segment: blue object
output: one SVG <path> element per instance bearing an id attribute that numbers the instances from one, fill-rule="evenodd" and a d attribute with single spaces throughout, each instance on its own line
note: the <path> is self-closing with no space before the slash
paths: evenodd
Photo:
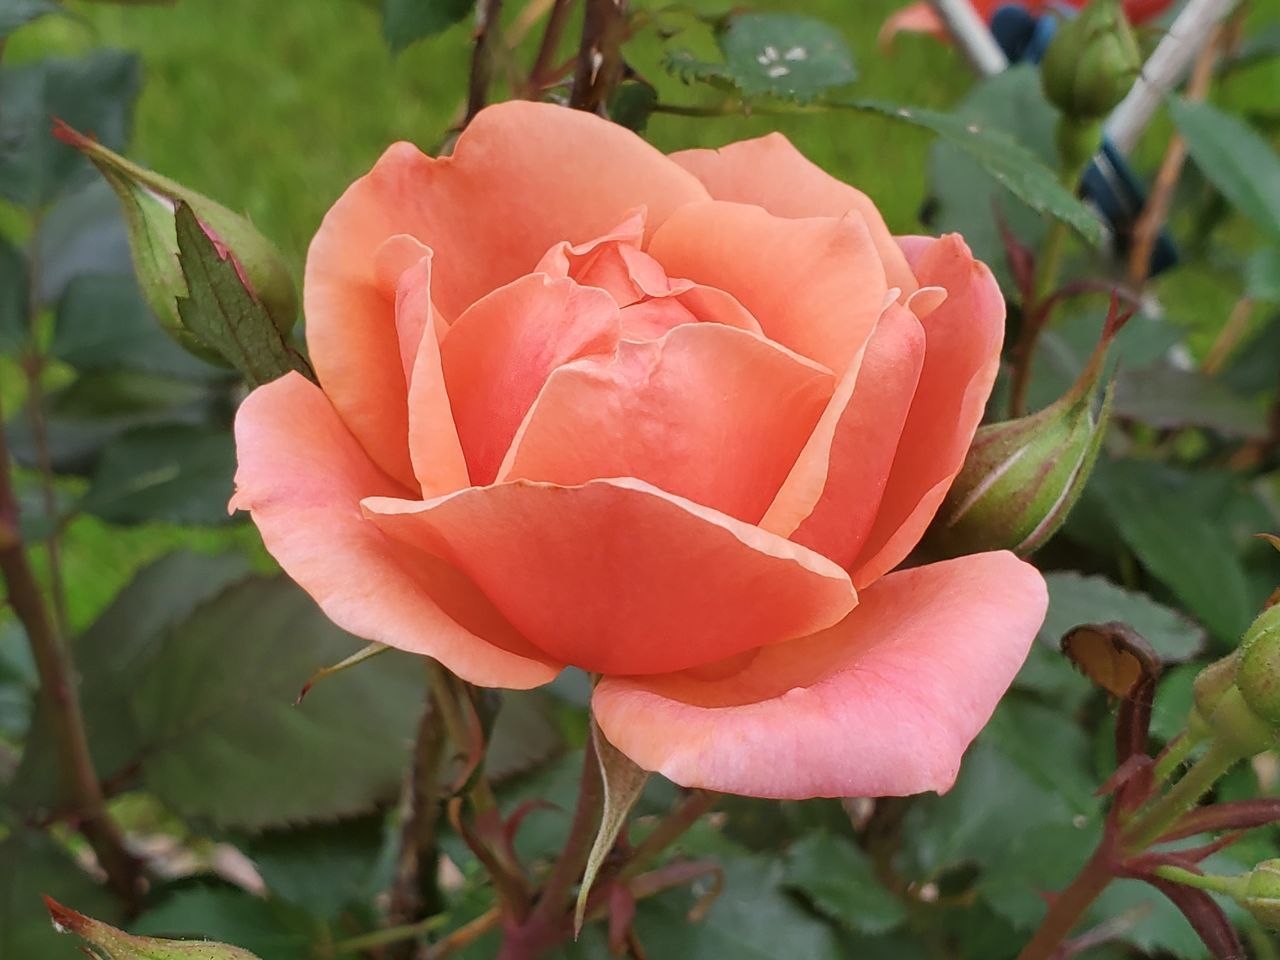
<path id="1" fill-rule="evenodd" d="M 1109 140 L 1104 138 L 1100 152 L 1081 179 L 1081 194 L 1102 216 L 1114 236 L 1118 250 L 1124 254 L 1130 245 L 1133 227 L 1145 204 L 1145 188 L 1123 156 Z M 1035 16 L 1018 4 L 1006 4 L 996 10 L 990 25 L 993 36 L 1012 64 L 1022 62 L 1036 64 L 1040 62 L 1057 28 L 1058 18 L 1053 15 Z M 1148 269 L 1149 276 L 1154 276 L 1178 263 L 1177 247 L 1167 230 L 1162 230 L 1153 249 Z M 1064 16 L 1074 15 L 1074 9 L 1059 7 Z"/>

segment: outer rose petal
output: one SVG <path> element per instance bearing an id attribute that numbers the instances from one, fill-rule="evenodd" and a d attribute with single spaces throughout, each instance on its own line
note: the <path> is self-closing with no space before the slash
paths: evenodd
<path id="1" fill-rule="evenodd" d="M 673 153 L 670 158 L 690 171 L 704 184 L 714 199 L 759 205 L 775 216 L 790 218 L 841 217 L 853 210 L 861 214 L 882 260 L 889 286 L 899 288 L 905 297 L 916 289 L 916 280 L 874 202 L 862 192 L 832 177 L 803 155 L 784 135 L 774 132 L 762 137 L 730 144 L 717 150 L 699 149 Z"/>
<path id="2" fill-rule="evenodd" d="M 995 380 L 1004 329 L 1005 303 L 990 269 L 974 258 L 962 239 L 954 234 L 937 240 L 913 237 L 900 241 L 911 265 L 924 286 L 945 286 L 948 299 L 922 319 L 926 340 L 924 365 L 875 522 L 852 569 L 855 585 L 864 586 L 899 564 L 919 541 L 963 463 Z"/>
<path id="3" fill-rule="evenodd" d="M 469 682 L 486 686 L 528 688 L 550 681 L 560 668 L 531 648 L 476 589 L 446 564 L 392 540 L 362 517 L 358 500 L 367 495 L 403 496 L 407 491 L 376 469 L 320 390 L 296 373 L 255 390 L 240 407 L 235 426 L 239 465 L 232 508 L 249 509 L 269 551 L 335 623 L 358 636 L 438 659 Z"/>
<path id="4" fill-rule="evenodd" d="M 661 340 L 622 344 L 611 361 L 586 360 L 561 367 L 551 375 L 512 445 L 498 479 L 522 479 L 570 485 L 601 477 L 633 477 L 751 524 L 758 522 L 812 431 L 834 387 L 831 372 L 756 335 L 718 324 L 687 324 L 671 330 Z"/>
<path id="5" fill-rule="evenodd" d="M 963 752 L 984 725 L 1021 665 L 1046 612 L 1047 594 L 1042 577 L 1029 565 L 1004 552 L 974 555 L 890 574 L 864 591 L 858 607 L 840 624 L 817 635 L 761 649 L 743 666 L 648 678 L 605 677 L 596 688 L 592 709 L 607 739 L 644 769 L 657 771 L 681 785 L 768 798 L 907 795 L 929 790 L 944 792 L 953 784 Z"/>
<path id="6" fill-rule="evenodd" d="M 854 212 L 844 218 L 783 219 L 755 206 L 717 201 L 688 205 L 676 211 L 654 235 L 648 251 L 672 274 L 731 292 L 756 319 L 768 337 L 841 373 L 859 350 L 882 311 L 887 288 L 882 263 L 861 216 Z"/>
<path id="7" fill-rule="evenodd" d="M 473 488 L 426 503 L 379 498 L 364 501 L 365 514 L 392 537 L 443 558 L 472 579 L 521 633 L 556 660 L 605 674 L 652 674 L 679 670 L 810 633 L 839 622 L 857 601 L 846 574 L 832 562 L 800 546 L 631 478 L 566 487 L 521 481 L 484 488 Z"/>
<path id="8" fill-rule="evenodd" d="M 868 342 L 860 363 L 845 373 L 818 425 L 762 523 L 763 527 L 807 546 L 845 566 L 852 563 L 874 523 L 904 425 L 917 389 L 925 354 L 925 335 L 920 323 L 905 307 L 895 303 L 887 308 Z"/>
<path id="9" fill-rule="evenodd" d="M 440 347 L 440 358 L 455 423 L 473 484 L 491 484 L 520 424 L 552 370 L 582 356 L 611 353 L 618 342 L 620 320 L 617 305 L 603 289 L 581 286 L 568 279 L 553 280 L 539 273 L 521 278 L 478 301 L 453 324 Z"/>

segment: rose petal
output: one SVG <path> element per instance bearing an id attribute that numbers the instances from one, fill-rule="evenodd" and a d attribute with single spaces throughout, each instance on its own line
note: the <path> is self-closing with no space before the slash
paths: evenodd
<path id="1" fill-rule="evenodd" d="M 378 252 L 390 237 L 405 234 L 436 250 L 433 299 L 447 321 L 452 321 L 476 299 L 531 270 L 545 251 L 562 240 L 584 241 L 601 235 L 637 208 L 645 207 L 651 231 L 677 206 L 708 197 L 698 181 L 632 132 L 582 111 L 524 101 L 511 101 L 484 109 L 461 135 L 452 156 L 433 160 L 408 143 L 391 145 L 369 174 L 353 183 L 327 214 L 309 249 L 304 284 L 304 303 L 310 357 L 327 395 L 377 465 L 407 484 L 413 475 L 406 444 L 405 384 L 387 374 L 399 356 L 394 319 L 394 280 L 399 274 L 378 267 Z"/>
<path id="2" fill-rule="evenodd" d="M 360 637 L 438 659 L 465 680 L 486 686 L 529 688 L 552 680 L 560 667 L 529 646 L 470 583 L 442 562 L 391 539 L 363 518 L 358 501 L 366 495 L 403 496 L 410 493 L 375 467 L 319 389 L 296 373 L 255 390 L 238 409 L 235 430 L 239 463 L 232 509 L 249 509 L 269 551 L 336 624 Z"/>
<path id="3" fill-rule="evenodd" d="M 845 573 L 836 565 L 805 548 L 634 479 L 614 479 L 567 487 L 523 481 L 464 491 L 426 503 L 379 498 L 364 501 L 366 515 L 392 537 L 441 557 L 472 579 L 514 626 L 552 658 L 600 673 L 648 674 L 678 670 L 805 634 L 840 621 L 857 600 Z"/>
<path id="4" fill-rule="evenodd" d="M 428 255 L 401 275 L 397 290 L 396 324 L 401 336 L 402 350 L 414 349 L 413 365 L 409 373 L 408 416 L 408 442 L 414 473 L 423 496 L 428 498 L 442 495 L 469 485 L 467 466 L 456 428 L 442 370 L 439 345 L 432 319 L 435 312 L 430 301 L 431 259 Z"/>
<path id="5" fill-rule="evenodd" d="M 771 798 L 907 795 L 929 790 L 944 792 L 953 784 L 964 751 L 986 722 L 1023 661 L 1044 617 L 1048 597 L 1040 573 L 1007 552 L 976 555 L 893 573 L 865 590 L 856 609 L 841 624 L 814 636 L 764 648 L 721 671 L 709 670 L 649 678 L 605 677 L 596 688 L 592 709 L 604 735 L 643 769 L 659 772 L 680 785 Z"/>
<path id="6" fill-rule="evenodd" d="M 988 267 L 976 260 L 958 234 L 939 239 L 903 238 L 903 249 L 923 286 L 944 286 L 948 298 L 921 321 L 926 337 L 924 369 L 905 425 L 876 520 L 852 569 L 855 584 L 864 585 L 896 566 L 919 541 L 963 463 L 995 380 L 1004 330 L 1005 304 L 997 284 Z"/>
<path id="7" fill-rule="evenodd" d="M 491 484 L 519 426 L 550 373 L 563 364 L 583 356 L 612 353 L 619 336 L 619 308 L 605 291 L 535 273 L 507 285 L 476 302 L 451 326 L 440 347 L 440 359 L 457 430 L 473 484 Z"/>
<path id="8" fill-rule="evenodd" d="M 837 371 L 842 371 L 864 342 L 880 313 L 887 287 L 879 257 L 861 218 L 856 212 L 844 218 L 785 219 L 773 216 L 759 207 L 718 201 L 690 204 L 677 210 L 653 236 L 648 252 L 664 266 L 668 273 L 731 292 L 760 324 L 768 337 Z"/>
<path id="9" fill-rule="evenodd" d="M 775 216 L 791 218 L 842 217 L 852 210 L 862 215 L 882 260 L 888 284 L 907 296 L 917 288 L 916 280 L 874 202 L 862 192 L 832 177 L 805 157 L 784 135 L 774 132 L 762 137 L 730 144 L 717 150 L 697 149 L 672 154 L 671 159 L 698 177 L 714 199 L 761 206 Z"/>
<path id="10" fill-rule="evenodd" d="M 846 372 L 820 422 L 761 524 L 764 528 L 804 544 L 845 567 L 853 561 L 873 525 L 919 379 L 925 355 L 925 335 L 920 323 L 905 307 L 891 303 L 880 320 L 859 363 Z"/>
<path id="11" fill-rule="evenodd" d="M 674 329 L 659 341 L 623 342 L 612 360 L 585 360 L 559 368 L 551 375 L 521 427 L 499 475 L 500 480 L 525 479 L 573 486 L 598 477 L 632 477 L 749 523 L 758 522 L 815 426 L 834 387 L 831 372 L 755 335 L 719 324 L 688 324 Z"/>

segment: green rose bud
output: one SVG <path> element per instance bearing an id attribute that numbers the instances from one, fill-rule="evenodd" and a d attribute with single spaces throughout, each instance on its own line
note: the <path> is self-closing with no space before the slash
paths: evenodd
<path id="1" fill-rule="evenodd" d="M 1092 0 L 1080 13 L 1060 25 L 1041 64 L 1041 80 L 1046 97 L 1073 121 L 1090 122 L 1102 119 L 1122 100 L 1138 77 L 1142 64 L 1141 54 L 1131 28 L 1125 17 L 1120 0 Z"/>
<path id="2" fill-rule="evenodd" d="M 1188 724 L 1188 732 L 1196 740 L 1205 739 L 1211 732 L 1210 719 L 1223 697 L 1235 684 L 1239 658 L 1239 650 L 1204 667 L 1196 677 L 1193 686 L 1193 705 Z"/>
<path id="3" fill-rule="evenodd" d="M 1280 930 L 1280 859 L 1272 859 L 1258 864 L 1247 876 L 1242 895 L 1236 895 L 1237 902 L 1248 911 L 1264 927 L 1274 930 Z"/>
<path id="4" fill-rule="evenodd" d="M 207 234 L 221 250 L 229 251 L 242 282 L 261 303 L 279 332 L 287 334 L 297 319 L 298 302 L 291 276 L 279 252 L 249 221 L 208 198 L 133 163 L 62 123 L 54 130 L 58 138 L 80 150 L 92 161 L 122 201 L 137 278 L 150 306 L 163 327 L 192 353 L 222 365 L 227 360 L 184 327 L 176 303 L 188 294 L 187 285 L 179 265 L 174 206 L 179 200 L 189 205 Z"/>
<path id="5" fill-rule="evenodd" d="M 978 430 L 969 453 L 929 533 L 929 546 L 948 557 L 1005 548 L 1026 557 L 1058 531 L 1079 497 L 1091 473 L 1109 421 L 1112 393 L 1109 387 L 1099 409 L 1095 412 L 1096 394 L 1108 345 L 1129 314 L 1119 315 L 1114 304 L 1102 337 L 1087 367 L 1067 393 L 1045 409 L 1024 418 L 987 425 Z"/>
<path id="6" fill-rule="evenodd" d="M 1246 632 L 1240 647 L 1240 663 L 1237 680 L 1243 697 L 1253 711 L 1270 724 L 1280 727 L 1280 606 L 1271 606 L 1263 611 Z"/>

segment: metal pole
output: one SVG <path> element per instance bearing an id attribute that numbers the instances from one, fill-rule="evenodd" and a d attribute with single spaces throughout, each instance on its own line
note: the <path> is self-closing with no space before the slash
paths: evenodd
<path id="1" fill-rule="evenodd" d="M 929 0 L 930 4 L 946 28 L 953 41 L 976 71 L 984 77 L 1002 73 L 1008 66 L 1008 60 L 992 35 L 987 25 L 968 0 Z"/>

